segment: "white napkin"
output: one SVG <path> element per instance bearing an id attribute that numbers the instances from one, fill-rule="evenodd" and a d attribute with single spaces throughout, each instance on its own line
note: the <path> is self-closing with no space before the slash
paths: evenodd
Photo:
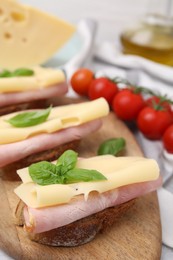
<path id="1" fill-rule="evenodd" d="M 134 55 L 123 55 L 118 48 L 115 43 L 105 41 L 105 42 L 102 43 L 97 45 L 94 52 L 95 56 L 96 57 L 101 61 L 106 62 L 109 64 L 117 66 L 122 68 L 129 69 L 134 69 L 140 71 L 142 71 L 149 75 L 152 81 L 156 80 L 160 82 L 166 83 L 166 89 L 168 85 L 168 87 L 172 87 L 173 83 L 173 68 L 159 64 L 138 56 Z"/>
<path id="2" fill-rule="evenodd" d="M 105 74 L 109 76 L 114 77 L 118 76 L 127 78 L 131 82 L 138 85 L 147 87 L 158 92 L 163 95 L 167 94 L 171 99 L 173 96 L 173 68 L 156 63 L 148 60 L 144 58 L 133 55 L 125 55 L 121 54 L 117 47 L 115 43 L 108 42 L 104 42 L 96 46 L 95 51 L 96 64 L 99 64 L 99 68 L 102 74 L 106 73 Z M 163 148 L 161 141 L 151 141 L 145 138 L 142 134 L 137 131 L 136 137 L 142 148 L 146 157 L 156 159 L 159 164 L 163 178 L 163 182 L 165 187 L 160 188 L 158 191 L 158 195 L 162 227 L 162 240 L 165 245 L 173 248 L 173 189 L 172 187 L 171 192 L 165 189 L 167 184 L 172 180 L 173 182 L 173 155 L 168 154 Z"/>

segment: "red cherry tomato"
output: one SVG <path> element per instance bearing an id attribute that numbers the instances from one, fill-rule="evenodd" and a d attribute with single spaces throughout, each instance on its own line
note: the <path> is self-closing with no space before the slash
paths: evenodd
<path id="1" fill-rule="evenodd" d="M 113 100 L 112 107 L 117 116 L 123 120 L 134 120 L 136 119 L 138 114 L 143 107 L 145 106 L 145 102 L 141 94 L 140 93 L 136 93 L 132 90 L 134 89 L 123 89 L 115 96 Z"/>
<path id="2" fill-rule="evenodd" d="M 147 138 L 156 140 L 161 138 L 164 132 L 169 125 L 173 122 L 171 113 L 167 111 L 163 110 L 155 110 L 154 108 L 150 107 L 144 107 L 140 112 L 137 119 L 137 125 L 139 129 Z"/>
<path id="3" fill-rule="evenodd" d="M 168 151 L 166 152 L 173 153 L 173 125 L 170 125 L 166 130 L 163 135 L 163 142 L 164 148 Z"/>
<path id="4" fill-rule="evenodd" d="M 153 96 L 147 99 L 146 100 L 146 105 L 152 107 L 154 107 L 154 105 L 158 105 L 160 102 L 160 104 L 163 108 L 164 109 L 171 112 L 172 108 L 171 110 L 171 104 L 169 102 L 165 101 L 161 102 L 161 97 L 155 96 Z"/>
<path id="5" fill-rule="evenodd" d="M 107 100 L 109 104 L 111 104 L 113 97 L 117 94 L 118 90 L 118 86 L 113 82 L 107 78 L 103 77 L 101 77 L 92 81 L 89 87 L 88 95 L 91 100 L 97 99 L 98 98 L 103 97 Z"/>
<path id="6" fill-rule="evenodd" d="M 71 82 L 70 82 L 73 89 L 76 93 L 80 95 L 85 95 L 86 97 L 88 93 L 88 89 L 90 84 L 94 78 L 94 74 L 91 70 L 84 68 L 78 70 L 72 75 L 71 80 Z"/>

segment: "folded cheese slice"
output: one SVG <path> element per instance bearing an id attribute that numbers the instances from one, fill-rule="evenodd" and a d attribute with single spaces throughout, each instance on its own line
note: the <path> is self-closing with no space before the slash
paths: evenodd
<path id="1" fill-rule="evenodd" d="M 56 17 L 49 15 L 34 8 L 20 4 L 15 0 L 0 0 L 0 26 L 1 30 L 0 37 L 1 46 L 0 51 L 0 67 L 3 68 L 13 69 L 25 66 L 31 66 L 41 64 L 46 61 L 59 49 L 66 43 L 76 30 L 74 26 Z"/>
<path id="2" fill-rule="evenodd" d="M 20 92 L 24 92 L 32 90 L 37 90 L 46 88 L 65 82 L 65 75 L 63 71 L 59 69 L 46 68 L 38 66 L 31 67 L 31 68 L 34 72 L 35 73 L 31 76 L 15 77 L 7 77 L 1 78 L 0 76 L 0 93 L 7 93 Z"/>
<path id="3" fill-rule="evenodd" d="M 83 182 L 72 184 L 54 184 L 45 186 L 41 186 L 33 182 L 28 172 L 28 167 L 18 171 L 18 173 L 21 178 L 23 183 L 15 189 L 15 193 L 21 198 L 27 206 L 34 208 L 38 208 L 56 205 L 70 202 L 76 196 L 80 195 L 84 195 L 84 198 L 87 199 L 90 192 L 95 191 L 102 193 L 120 187 L 131 184 L 144 182 L 148 181 L 155 180 L 159 177 L 159 168 L 155 160 L 151 159 L 147 159 L 142 157 L 115 157 L 111 155 L 103 155 L 85 159 L 83 158 L 78 159 L 76 168 L 93 169 L 98 170 L 107 177 L 107 180 L 102 181 L 88 182 Z"/>
<path id="4" fill-rule="evenodd" d="M 12 117 L 19 113 L 13 113 L 0 117 L 0 144 L 6 144 L 21 141 L 29 137 L 44 133 L 51 133 L 56 132 L 62 129 L 71 127 L 72 126 L 77 126 L 82 124 L 108 115 L 109 111 L 109 106 L 107 102 L 104 98 L 100 98 L 95 100 L 81 103 L 62 106 L 52 108 L 51 112 L 48 118 L 45 122 L 35 126 L 19 128 L 13 126 L 6 121 Z M 25 111 L 21 111 L 23 112 L 19 112 L 22 113 Z"/>

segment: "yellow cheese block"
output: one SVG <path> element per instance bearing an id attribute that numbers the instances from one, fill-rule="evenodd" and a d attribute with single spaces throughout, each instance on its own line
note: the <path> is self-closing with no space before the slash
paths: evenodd
<path id="1" fill-rule="evenodd" d="M 52 108 L 51 112 L 47 120 L 47 121 L 35 126 L 20 128 L 15 127 L 6 121 L 16 115 L 19 114 L 19 112 L 13 113 L 6 115 L 0 117 L 0 144 L 5 144 L 20 141 L 32 136 L 37 135 L 43 133 L 52 133 L 62 129 L 67 128 L 72 126 L 76 126 L 93 120 L 108 115 L 109 111 L 109 106 L 107 102 L 104 98 L 100 98 L 93 101 L 84 102 L 82 103 L 56 107 Z M 20 112 L 20 113 L 24 113 L 25 111 Z"/>
<path id="2" fill-rule="evenodd" d="M 40 11 L 34 8 L 20 4 L 20 3 L 14 0 L 1 0 L 0 3 L 0 68 L 13 69 L 41 64 L 46 61 L 59 49 L 66 43 L 76 30 L 74 26 L 64 21 Z"/>
<path id="3" fill-rule="evenodd" d="M 41 89 L 49 87 L 55 85 L 65 82 L 65 75 L 63 71 L 59 69 L 44 68 L 39 66 L 35 66 L 37 67 L 32 67 L 30 68 L 34 71 L 34 75 L 30 76 L 10 77 L 5 78 L 7 77 L 1 78 L 0 76 L 0 93 L 24 92 L 27 91 Z"/>
<path id="4" fill-rule="evenodd" d="M 78 159 L 76 168 L 90 169 L 94 169 L 99 171 L 106 176 L 107 180 L 95 182 L 83 182 L 72 184 L 54 184 L 45 186 L 41 186 L 33 182 L 28 172 L 28 167 L 18 171 L 18 173 L 21 178 L 23 183 L 15 189 L 15 192 L 19 197 L 26 204 L 30 207 L 37 208 L 56 205 L 64 203 L 68 203 L 71 199 L 78 195 L 84 195 L 85 199 L 87 199 L 90 192 L 92 191 L 96 191 L 100 193 L 104 192 L 120 187 L 131 184 L 154 180 L 159 177 L 159 168 L 155 160 L 141 157 L 115 157 L 111 155 L 103 155 L 85 159 Z"/>

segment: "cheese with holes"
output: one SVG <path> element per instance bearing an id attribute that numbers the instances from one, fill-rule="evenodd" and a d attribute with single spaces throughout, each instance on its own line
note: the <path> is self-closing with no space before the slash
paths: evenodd
<path id="1" fill-rule="evenodd" d="M 45 88 L 61 83 L 65 82 L 65 75 L 63 71 L 59 69 L 44 68 L 39 66 L 38 66 L 30 68 L 34 71 L 34 75 L 30 76 L 10 77 L 5 78 L 7 77 L 1 78 L 0 76 L 0 93 L 23 92 L 27 91 L 40 89 Z"/>
<path id="2" fill-rule="evenodd" d="M 109 111 L 109 106 L 107 102 L 104 98 L 100 98 L 93 101 L 83 102 L 84 103 L 73 104 L 62 106 L 52 108 L 52 109 L 48 118 L 45 122 L 34 126 L 26 127 L 22 127 L 18 128 L 13 126 L 6 121 L 9 119 L 20 113 L 23 113 L 27 111 L 17 112 L 6 115 L 0 117 L 0 144 L 4 144 L 11 143 L 23 140 L 35 135 L 43 133 L 52 133 L 65 128 L 79 125 L 108 115 Z"/>
<path id="3" fill-rule="evenodd" d="M 27 6 L 21 4 L 15 0 L 1 0 L 0 5 L 0 68 L 12 69 L 36 65 L 44 63 L 70 39 L 76 30 L 74 26 L 66 22 L 48 14 L 40 11 L 34 8 Z"/>
<path id="4" fill-rule="evenodd" d="M 79 195 L 84 195 L 85 199 L 87 199 L 90 192 L 95 191 L 101 193 L 120 187 L 131 184 L 138 183 L 155 180 L 159 177 L 159 169 L 158 165 L 155 160 L 141 157 L 115 157 L 111 155 L 103 155 L 90 158 L 79 158 L 76 167 L 86 169 L 94 169 L 100 171 L 108 179 L 103 181 L 87 182 L 83 182 L 71 184 L 55 184 L 44 186 L 39 185 L 34 183 L 31 178 L 28 172 L 28 167 L 18 171 L 18 173 L 21 178 L 23 183 L 15 189 L 15 192 L 24 203 L 30 207 L 34 208 L 38 208 L 66 203 L 71 202 L 69 201 Z"/>

